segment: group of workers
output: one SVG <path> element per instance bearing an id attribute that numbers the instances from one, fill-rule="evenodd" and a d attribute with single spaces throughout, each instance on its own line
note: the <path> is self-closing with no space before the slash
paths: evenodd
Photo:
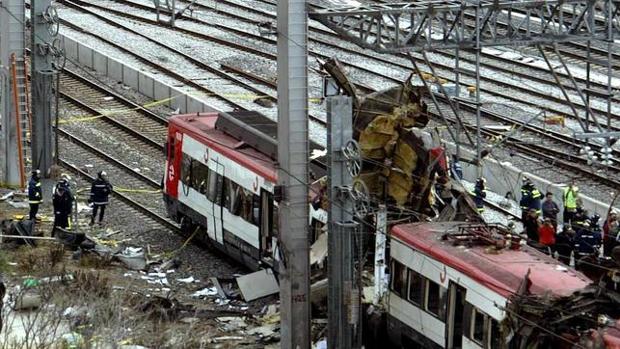
<path id="1" fill-rule="evenodd" d="M 563 190 L 562 207 L 555 201 L 553 193 L 547 192 L 544 197 L 541 192 L 528 177 L 523 177 L 521 189 L 521 196 L 519 204 L 521 209 L 521 218 L 527 239 L 530 244 L 545 251 L 555 252 L 563 258 L 569 258 L 572 253 L 577 257 L 596 255 L 602 245 L 604 255 L 610 255 L 612 249 L 620 244 L 620 227 L 618 214 L 611 211 L 601 227 L 601 217 L 597 214 L 589 215 L 582 205 L 579 195 L 579 189 L 573 182 Z M 486 179 L 478 178 L 473 189 L 474 202 L 479 212 L 484 211 L 484 201 L 486 197 Z M 558 232 L 558 215 L 562 212 L 562 224 Z"/>
<path id="2" fill-rule="evenodd" d="M 522 188 L 522 194 L 521 205 L 524 229 L 530 244 L 552 253 L 557 252 L 561 259 L 568 260 L 571 254 L 578 258 L 598 255 L 602 246 L 604 255 L 610 256 L 612 249 L 620 243 L 618 220 L 617 214 L 611 210 L 601 227 L 601 216 L 597 214 L 590 215 L 583 207 L 579 195 L 579 189 L 573 182 L 564 189 L 562 198 L 563 210 L 561 229 L 558 229 L 560 207 L 554 200 L 552 192 L 546 193 L 544 201 L 540 200 L 541 194 L 534 186 L 529 179 L 525 179 Z"/>
<path id="3" fill-rule="evenodd" d="M 75 199 L 70 187 L 70 183 L 66 177 L 62 177 L 55 185 L 52 194 L 52 202 L 54 217 L 52 236 L 56 233 L 56 228 L 71 229 L 71 216 Z M 96 179 L 92 184 L 88 201 L 93 207 L 90 225 L 94 225 L 96 218 L 98 212 L 99 214 L 99 225 L 103 223 L 105 209 L 109 202 L 109 196 L 113 188 L 109 182 L 105 171 L 100 171 L 97 175 Z M 43 201 L 43 194 L 41 182 L 41 174 L 40 170 L 33 170 L 28 185 L 28 195 L 30 208 L 29 217 L 30 220 L 36 221 L 40 205 Z"/>

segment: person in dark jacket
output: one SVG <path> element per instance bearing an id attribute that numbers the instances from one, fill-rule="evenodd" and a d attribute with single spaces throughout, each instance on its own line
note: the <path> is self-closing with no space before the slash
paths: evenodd
<path id="1" fill-rule="evenodd" d="M 534 209 L 539 216 L 541 213 L 541 203 L 542 195 L 538 189 L 537 190 L 531 180 L 527 177 L 523 177 L 523 184 L 521 188 L 521 193 L 520 206 L 522 210 L 522 219 L 525 220 L 528 214 L 529 210 Z"/>
<path id="2" fill-rule="evenodd" d="M 557 216 L 559 212 L 559 207 L 556 202 L 553 201 L 553 194 L 550 192 L 546 192 L 545 199 L 542 204 L 542 209 L 543 219 L 548 218 L 551 222 L 555 230 L 557 230 Z"/>
<path id="3" fill-rule="evenodd" d="M 570 264 L 571 255 L 573 251 L 575 235 L 575 233 L 569 225 L 564 225 L 562 231 L 556 235 L 555 240 L 555 248 L 558 254 L 559 260 L 566 264 Z"/>
<path id="4" fill-rule="evenodd" d="M 54 230 L 52 231 L 52 235 L 55 235 L 55 228 L 57 227 L 65 229 L 70 227 L 69 217 L 70 217 L 72 211 L 73 201 L 73 197 L 68 187 L 68 183 L 62 178 L 57 184 L 54 189 L 53 197 L 54 219 Z"/>
<path id="5" fill-rule="evenodd" d="M 455 154 L 452 155 L 452 160 L 451 169 L 452 177 L 456 179 L 461 180 L 463 179 L 463 171 L 458 156 Z"/>
<path id="6" fill-rule="evenodd" d="M 476 205 L 476 207 L 479 213 L 485 212 L 484 211 L 484 198 L 486 198 L 486 181 L 485 179 L 481 177 L 476 181 L 474 191 L 474 201 Z"/>
<path id="7" fill-rule="evenodd" d="M 43 200 L 40 176 L 40 170 L 32 170 L 32 175 L 29 181 L 28 186 L 28 195 L 30 208 L 29 217 L 30 220 L 35 220 L 39 209 L 39 206 Z"/>
<path id="8" fill-rule="evenodd" d="M 105 209 L 109 202 L 109 194 L 112 192 L 113 186 L 108 182 L 106 173 L 103 171 L 99 171 L 97 179 L 93 183 L 91 187 L 89 202 L 93 204 L 93 210 L 90 225 L 94 225 L 96 216 L 99 210 L 99 224 L 102 224 L 105 212 Z"/>
<path id="9" fill-rule="evenodd" d="M 541 224 L 538 214 L 535 209 L 530 209 L 527 214 L 524 222 L 523 223 L 528 240 L 528 244 L 539 241 L 539 235 L 538 231 Z"/>
<path id="10" fill-rule="evenodd" d="M 597 253 L 599 248 L 601 244 L 601 233 L 600 228 L 590 226 L 590 225 L 587 221 L 580 225 L 580 226 L 576 232 L 575 243 L 575 249 L 578 255 L 582 256 L 587 255 L 592 255 Z"/>

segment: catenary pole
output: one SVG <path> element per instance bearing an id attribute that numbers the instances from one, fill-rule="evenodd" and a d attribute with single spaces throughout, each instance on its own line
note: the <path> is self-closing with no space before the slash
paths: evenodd
<path id="1" fill-rule="evenodd" d="M 15 54 L 19 59 L 23 59 L 25 42 L 24 34 L 25 8 L 22 0 L 1 0 L 0 13 L 0 122 L 2 126 L 0 132 L 0 184 L 15 187 L 20 186 L 20 170 L 18 164 L 18 142 L 17 127 L 12 95 L 10 70 L 11 62 L 10 55 Z"/>
<path id="2" fill-rule="evenodd" d="M 280 250 L 283 256 L 280 262 L 281 340 L 281 349 L 310 349 L 310 311 L 308 215 L 308 171 L 307 167 L 308 157 L 308 115 L 307 40 L 307 13 L 305 0 L 279 0 L 277 7 L 277 31 L 278 53 L 277 63 L 278 89 L 278 158 L 279 164 L 278 183 L 283 190 L 283 197 L 279 204 L 279 216 Z"/>

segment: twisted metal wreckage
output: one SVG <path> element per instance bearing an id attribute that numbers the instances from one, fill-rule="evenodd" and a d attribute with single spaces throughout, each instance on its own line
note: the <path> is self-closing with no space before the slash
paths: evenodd
<path id="1" fill-rule="evenodd" d="M 355 86 L 348 78 L 344 69 L 339 61 L 334 58 L 322 63 L 324 70 L 332 76 L 344 93 L 352 98 L 353 108 L 353 137 L 359 144 L 364 162 L 358 180 L 363 182 L 371 197 L 377 198 L 404 213 L 413 213 L 420 220 L 432 217 L 442 221 L 467 220 L 480 221 L 473 202 L 461 184 L 451 178 L 446 158 L 445 149 L 437 137 L 433 137 L 434 146 L 427 143 L 421 130 L 430 122 L 426 104 L 423 100 L 424 88 L 413 86 L 411 82 L 413 74 L 401 85 L 364 95 L 360 94 Z"/>
<path id="2" fill-rule="evenodd" d="M 323 69 L 332 76 L 344 94 L 352 97 L 353 109 L 353 137 L 359 144 L 364 161 L 358 180 L 362 181 L 372 197 L 379 199 L 404 214 L 393 218 L 393 222 L 403 222 L 402 216 L 413 213 L 411 220 L 456 221 L 481 222 L 482 219 L 466 189 L 451 174 L 444 148 L 437 137 L 433 137 L 434 147 L 425 143 L 421 129 L 427 126 L 430 118 L 423 97 L 427 89 L 411 85 L 413 74 L 401 85 L 384 90 L 362 95 L 348 78 L 345 70 L 336 58 L 322 63 Z M 531 284 L 528 275 L 524 275 L 522 287 L 509 304 L 503 325 L 508 336 L 502 340 L 502 348 L 620 348 L 620 309 L 620 258 L 606 260 L 608 267 L 594 279 L 599 281 L 567 297 L 535 296 L 528 291 Z M 511 343 L 514 334 L 519 334 L 519 344 Z M 509 237 L 510 232 L 505 229 L 504 234 Z"/>

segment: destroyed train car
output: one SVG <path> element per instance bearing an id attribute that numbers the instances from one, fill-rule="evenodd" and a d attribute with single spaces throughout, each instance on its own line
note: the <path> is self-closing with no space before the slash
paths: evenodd
<path id="1" fill-rule="evenodd" d="M 592 285 L 587 277 L 545 254 L 523 243 L 518 236 L 511 236 L 500 226 L 459 222 L 417 223 L 394 226 L 391 231 L 391 255 L 389 291 L 387 297 L 387 332 L 391 341 L 396 347 L 415 348 L 620 348 L 620 332 L 617 326 L 619 293 L 612 291 L 620 280 L 619 273 L 613 275 L 615 282 L 606 286 Z"/>
<path id="2" fill-rule="evenodd" d="M 207 242 L 252 269 L 257 269 L 261 266 L 276 268 L 280 258 L 278 242 L 278 204 L 275 199 L 277 183 L 277 143 L 275 139 L 277 124 L 257 112 L 234 112 L 230 113 L 201 113 L 175 116 L 170 119 L 166 149 L 166 167 L 163 194 L 169 217 L 180 223 L 183 231 L 194 236 L 196 240 Z M 315 181 L 309 194 L 311 201 L 318 204 L 309 205 L 310 225 L 312 229 L 312 242 L 318 240 L 327 222 L 327 214 L 321 203 L 321 197 L 315 197 L 324 192 L 324 181 Z M 319 178 L 324 176 L 325 170 L 322 159 L 318 158 L 310 164 L 311 171 Z M 318 145 L 311 143 L 311 149 L 319 149 Z"/>

